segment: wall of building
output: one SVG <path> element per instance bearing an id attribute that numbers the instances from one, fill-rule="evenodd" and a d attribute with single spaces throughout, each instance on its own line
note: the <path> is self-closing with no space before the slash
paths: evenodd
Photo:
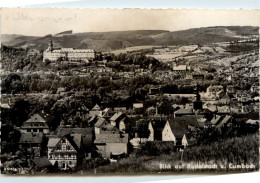
<path id="1" fill-rule="evenodd" d="M 95 52 L 68 52 L 67 56 L 64 52 L 60 52 L 50 51 L 46 50 L 45 52 L 44 50 L 43 57 L 43 61 L 45 61 L 47 59 L 51 61 L 57 61 L 58 58 L 62 57 L 66 57 L 70 60 L 83 60 L 94 59 L 95 57 Z"/>
<path id="2" fill-rule="evenodd" d="M 127 154 L 128 152 L 127 147 L 127 143 L 108 143 L 105 145 L 106 144 L 102 145 L 96 145 L 97 148 L 99 153 L 103 156 L 102 157 L 106 158 L 110 158 L 110 154 L 112 153 L 113 154 L 120 154 L 125 153 Z"/>
<path id="3" fill-rule="evenodd" d="M 38 133 L 48 134 L 49 133 L 49 129 L 35 128 L 25 128 L 19 130 L 23 133 L 31 133 L 40 134 Z M 29 131 L 27 131 L 27 129 L 31 130 Z M 34 131 L 33 129 L 34 129 L 36 130 Z"/>
<path id="4" fill-rule="evenodd" d="M 168 121 L 167 121 L 164 128 L 162 132 L 162 141 L 174 141 L 176 144 L 176 139 L 172 131 Z"/>
<path id="5" fill-rule="evenodd" d="M 182 144 L 184 147 L 188 146 L 188 143 L 185 133 L 182 139 Z"/>
<path id="6" fill-rule="evenodd" d="M 150 132 L 150 134 L 148 140 L 149 141 L 154 141 L 154 132 L 151 122 L 148 124 L 148 128 Z"/>
<path id="7" fill-rule="evenodd" d="M 61 168 L 63 167 L 63 163 L 65 163 L 65 168 L 64 168 L 65 170 L 67 166 L 67 169 L 69 167 L 74 168 L 77 164 L 77 160 L 53 160 L 49 160 L 53 166 L 54 164 L 55 166 L 55 162 L 57 161 L 58 163 L 58 167 Z"/>

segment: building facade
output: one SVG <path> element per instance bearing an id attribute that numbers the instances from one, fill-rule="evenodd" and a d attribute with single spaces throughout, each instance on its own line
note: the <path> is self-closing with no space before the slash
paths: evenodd
<path id="1" fill-rule="evenodd" d="M 48 159 L 54 166 L 56 162 L 58 166 L 58 167 L 65 170 L 67 169 L 76 167 L 78 163 L 78 161 L 83 155 L 81 152 L 82 141 L 81 136 L 80 134 L 70 134 L 62 137 L 53 137 L 49 138 L 48 145 Z"/>
<path id="2" fill-rule="evenodd" d="M 28 119 L 28 120 L 24 122 L 20 129 L 22 133 L 31 133 L 36 134 L 40 133 L 47 134 L 49 133 L 49 128 L 47 122 L 47 120 L 43 113 L 37 113 L 33 115 Z"/>
<path id="3" fill-rule="evenodd" d="M 43 62 L 45 62 L 47 60 L 52 61 L 56 61 L 60 58 L 71 61 L 87 61 L 95 59 L 96 55 L 95 51 L 92 49 L 83 49 L 65 48 L 55 48 L 54 49 L 53 44 L 51 40 L 50 42 L 47 49 L 43 52 Z"/>

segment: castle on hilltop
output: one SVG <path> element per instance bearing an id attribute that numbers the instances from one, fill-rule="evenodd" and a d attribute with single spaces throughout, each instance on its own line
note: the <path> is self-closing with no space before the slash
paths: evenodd
<path id="1" fill-rule="evenodd" d="M 92 49 L 83 49 L 65 48 L 54 48 L 53 45 L 52 40 L 49 41 L 48 47 L 43 53 L 43 62 L 45 62 L 47 60 L 52 61 L 56 61 L 59 59 L 71 61 L 87 61 L 95 59 L 96 55 L 96 52 Z"/>

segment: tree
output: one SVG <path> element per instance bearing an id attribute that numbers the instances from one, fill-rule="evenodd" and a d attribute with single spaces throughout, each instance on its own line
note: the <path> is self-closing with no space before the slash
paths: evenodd
<path id="1" fill-rule="evenodd" d="M 28 101 L 21 99 L 17 101 L 14 104 L 14 105 L 11 110 L 11 120 L 13 124 L 17 126 L 21 126 L 26 119 L 27 121 L 28 116 L 30 112 L 30 103 Z"/>
<path id="2" fill-rule="evenodd" d="M 141 143 L 141 138 L 149 138 L 150 134 L 150 130 L 148 128 L 148 124 L 146 123 L 140 123 L 139 125 L 138 123 L 137 130 L 138 131 L 136 131 L 138 135 L 139 139 L 140 137 L 140 141 Z"/>

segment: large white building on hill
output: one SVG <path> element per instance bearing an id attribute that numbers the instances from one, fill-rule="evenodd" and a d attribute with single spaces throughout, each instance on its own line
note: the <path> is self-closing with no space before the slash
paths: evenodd
<path id="1" fill-rule="evenodd" d="M 60 58 L 64 60 L 75 61 L 87 61 L 92 60 L 95 58 L 96 54 L 94 50 L 92 49 L 83 49 L 65 48 L 55 48 L 54 49 L 53 44 L 51 40 L 50 42 L 47 49 L 43 52 L 43 62 L 45 62 L 47 60 L 53 61 L 57 61 Z"/>

